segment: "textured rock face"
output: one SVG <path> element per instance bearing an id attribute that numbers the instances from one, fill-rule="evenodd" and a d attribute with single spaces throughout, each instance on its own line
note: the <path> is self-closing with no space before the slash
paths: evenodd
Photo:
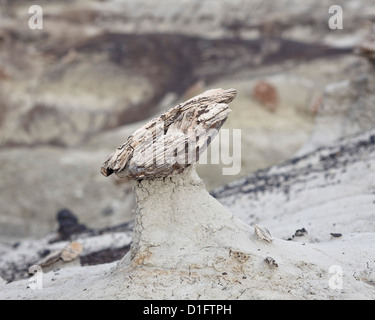
<path id="1" fill-rule="evenodd" d="M 104 176 L 109 176 L 114 172 L 118 177 L 138 180 L 165 177 L 174 172 L 181 172 L 188 166 L 196 163 L 211 141 L 215 137 L 231 111 L 227 105 L 235 98 L 237 91 L 233 89 L 225 90 L 221 89 L 212 89 L 194 97 L 170 109 L 158 117 L 151 120 L 132 134 L 127 141 L 117 148 L 102 165 L 101 171 Z"/>
<path id="2" fill-rule="evenodd" d="M 339 142 L 332 145 L 323 147 L 299 157 L 295 157 L 277 166 L 271 167 L 265 170 L 260 170 L 244 178 L 215 190 L 211 193 L 223 204 L 248 224 L 260 223 L 274 230 L 273 235 L 285 239 L 291 238 L 295 230 L 306 227 L 309 232 L 309 236 L 303 239 L 310 242 L 322 242 L 329 241 L 331 233 L 337 233 L 373 232 L 375 225 L 372 217 L 375 171 L 375 132 L 373 130 L 367 133 L 350 138 L 343 139 Z"/>
<path id="3" fill-rule="evenodd" d="M 0 129 L 0 147 L 13 146 L 28 146 L 43 145 L 66 146 L 78 146 L 85 142 L 94 134 L 120 125 L 119 119 L 125 110 L 129 111 L 129 121 L 135 114 L 130 109 L 152 99 L 155 93 L 148 79 L 129 70 L 121 70 L 104 57 L 95 59 L 92 55 L 81 52 L 72 54 L 66 62 L 64 58 L 55 56 L 52 64 L 43 53 L 33 55 L 28 52 L 27 44 L 22 43 L 22 53 L 11 47 L 17 45 L 17 39 L 10 39 L 12 45 L 8 48 L 4 45 L 0 57 L 0 61 L 10 69 L 11 76 L 0 83 L 0 87 L 3 92 L 1 102 L 7 108 L 2 114 L 3 120 Z M 12 55 L 27 56 L 28 67 L 15 65 L 16 61 L 9 59 Z M 145 111 L 141 111 L 137 117 L 141 118 L 145 116 Z"/>
<path id="4" fill-rule="evenodd" d="M 321 103 L 321 107 L 317 115 L 313 131 L 309 140 L 299 151 L 298 154 L 302 154 L 306 152 L 311 151 L 319 147 L 333 143 L 339 139 L 365 132 L 374 128 L 375 120 L 375 96 L 373 93 L 375 86 L 375 68 L 372 63 L 363 59 L 358 61 L 356 69 L 351 69 L 352 74 L 349 79 L 336 83 L 331 84 L 326 86 Z"/>
<path id="5" fill-rule="evenodd" d="M 95 133 L 149 117 L 169 92 L 179 96 L 199 81 L 209 83 L 222 76 L 249 68 L 277 64 L 296 59 L 294 52 L 298 52 L 298 58 L 310 59 L 350 52 L 350 48 L 367 32 L 366 28 L 357 31 L 359 16 L 365 24 L 373 18 L 373 3 L 369 0 L 349 1 L 342 5 L 345 15 L 345 28 L 338 33 L 327 32 L 327 10 L 332 1 L 307 1 L 302 5 L 297 0 L 284 0 L 277 3 L 238 0 L 234 1 L 185 1 L 177 3 L 166 0 L 160 2 L 127 0 L 123 1 L 95 1 L 83 4 L 78 1 L 71 1 L 67 7 L 57 1 L 49 1 L 42 4 L 44 15 L 44 30 L 31 30 L 27 27 L 29 2 L 25 1 L 14 1 L 1 4 L 2 20 L 0 27 L 0 90 L 1 94 L 0 113 L 0 146 L 39 145 L 79 146 Z M 25 21 L 22 27 L 17 21 Z"/>
<path id="6" fill-rule="evenodd" d="M 1 248 L 0 270 L 0 277 L 9 282 L 26 279 L 30 279 L 29 268 L 32 266 L 40 266 L 44 273 L 51 271 L 62 268 L 71 268 L 72 264 L 63 262 L 74 262 L 73 266 L 86 266 L 109 262 L 121 259 L 128 250 L 131 242 L 131 231 L 126 227 L 115 230 L 107 231 L 103 229 L 97 233 L 91 230 L 75 235 L 68 240 L 67 239 L 55 241 L 58 237 L 58 233 L 52 232 L 47 235 L 36 240 L 26 240 L 18 242 L 16 246 L 5 246 Z M 71 261 L 61 261 L 61 250 L 68 247 L 72 243 L 83 250 Z M 117 258 L 113 258 L 119 255 Z"/>
<path id="7" fill-rule="evenodd" d="M 89 227 L 102 227 L 128 221 L 131 219 L 134 206 L 133 197 L 130 186 L 125 185 L 119 186 L 111 179 L 103 179 L 98 169 L 103 158 L 109 154 L 110 150 L 85 151 L 73 150 L 67 151 L 59 148 L 43 147 L 36 150 L 26 148 L 22 149 L 17 148 L 6 151 L 0 152 L 0 164 L 2 171 L 0 201 L 3 205 L 1 211 L 0 238 L 7 242 L 29 237 L 40 237 L 57 228 L 56 213 L 63 208 L 68 208 L 78 215 L 80 221 Z"/>
<path id="8" fill-rule="evenodd" d="M 346 235 L 341 239 L 318 243 L 312 243 L 297 241 L 286 241 L 276 238 L 271 242 L 261 240 L 256 237 L 250 227 L 242 222 L 208 194 L 192 168 L 182 174 L 152 181 L 134 182 L 134 188 L 138 198 L 137 217 L 131 252 L 118 263 L 105 264 L 89 267 L 67 267 L 61 270 L 48 272 L 43 275 L 44 290 L 24 290 L 29 283 L 28 279 L 0 285 L 0 299 L 7 299 L 106 299 L 374 299 L 373 282 L 373 264 L 368 259 L 368 252 L 374 250 L 375 239 L 373 233 L 351 234 Z M 334 282 L 335 270 L 341 270 L 342 289 Z M 88 246 L 95 238 L 83 242 L 83 247 Z M 168 201 L 168 206 L 161 204 Z"/>
<path id="9" fill-rule="evenodd" d="M 208 193 L 192 166 L 183 173 L 149 181 L 133 182 L 137 203 L 131 249 L 120 262 L 89 267 L 67 267 L 62 270 L 46 272 L 43 276 L 45 288 L 39 292 L 25 289 L 29 283 L 27 275 L 17 270 L 16 274 L 27 278 L 7 284 L 0 283 L 0 299 L 177 299 L 374 299 L 374 265 L 370 253 L 375 250 L 373 211 L 375 131 L 350 138 L 254 174 L 215 191 L 216 200 Z M 47 243 L 49 238 L 37 241 L 23 242 L 14 247 L 2 246 L 1 270 L 7 270 L 39 261 L 41 254 L 47 250 L 64 248 L 67 242 L 59 242 L 53 245 Z M 84 236 L 75 240 L 81 242 L 85 254 L 95 253 L 109 243 L 111 247 L 128 245 L 130 241 L 129 230 L 119 235 L 113 233 L 106 237 Z M 248 224 L 264 224 L 272 233 L 272 241 L 262 240 Z M 13 273 L 2 272 L 2 277 L 13 280 Z"/>
<path id="10" fill-rule="evenodd" d="M 167 177 L 153 180 L 144 180 L 140 182 L 133 182 L 133 186 L 136 193 L 137 204 L 135 214 L 135 223 L 131 253 L 132 265 L 139 265 L 163 268 L 203 268 L 210 267 L 227 259 L 230 251 L 248 253 L 252 241 L 250 229 L 217 201 L 208 194 L 203 183 L 192 166 L 183 173 L 171 175 Z"/>
<path id="11" fill-rule="evenodd" d="M 126 129 L 132 122 L 147 118 L 165 108 L 184 100 L 196 89 L 195 95 L 213 87 L 239 87 L 239 92 L 226 128 L 242 130 L 242 150 L 251 150 L 242 154 L 241 173 L 236 176 L 222 176 L 222 165 L 204 166 L 196 168 L 209 190 L 260 169 L 290 158 L 309 137 L 314 118 L 308 107 L 311 103 L 319 110 L 319 94 L 327 83 L 348 80 L 348 92 L 360 74 L 352 75 L 358 64 L 350 55 L 351 47 L 369 31 L 368 24 L 374 16 L 372 1 L 348 1 L 343 4 L 345 15 L 345 28 L 339 32 L 327 29 L 327 8 L 332 1 L 308 1 L 303 4 L 295 0 L 287 0 L 276 3 L 237 0 L 173 2 L 166 0 L 156 2 L 148 0 L 128 1 L 70 2 L 68 7 L 52 0 L 42 3 L 44 15 L 44 30 L 31 30 L 26 27 L 29 3 L 25 1 L 9 1 L 0 4 L 0 160 L 2 167 L 0 202 L 7 204 L 1 212 L 0 235 L 29 236 L 41 236 L 55 226 L 55 213 L 62 207 L 73 209 L 84 223 L 102 226 L 108 217 L 108 224 L 118 222 L 120 207 L 131 213 L 133 200 L 129 185 L 116 186 L 109 182 L 88 183 L 82 174 L 96 176 L 95 159 L 100 159 L 103 146 L 108 145 L 108 154 L 134 131 Z M 326 95 L 327 103 L 322 109 L 338 110 L 339 121 L 330 116 L 316 122 L 322 122 L 321 129 L 315 131 L 311 140 L 319 142 L 357 131 L 362 124 L 349 125 L 342 114 L 347 111 L 350 117 L 364 119 L 365 129 L 372 125 L 371 88 L 373 82 L 369 74 L 366 81 L 358 80 L 358 89 L 361 94 L 356 98 L 338 92 L 345 109 L 334 108 L 335 90 Z M 255 84 L 260 78 L 270 82 L 277 91 L 280 103 L 272 114 L 253 101 L 251 93 Z M 122 206 L 123 200 L 105 198 L 103 183 L 121 198 L 126 193 L 129 205 Z M 82 166 L 57 164 L 64 154 L 70 163 L 82 160 Z M 14 165 L 16 159 L 20 167 L 29 168 L 30 176 L 19 173 Z M 100 206 L 95 206 L 92 199 L 99 199 Z M 349 100 L 359 107 L 349 108 Z M 358 20 L 364 21 L 359 30 Z M 72 170 L 67 175 L 62 169 Z M 47 145 L 56 148 L 38 148 Z M 82 201 L 82 195 L 90 201 Z"/>

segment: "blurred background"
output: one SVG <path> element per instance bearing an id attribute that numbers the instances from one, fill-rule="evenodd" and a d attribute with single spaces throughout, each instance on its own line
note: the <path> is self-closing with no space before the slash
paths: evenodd
<path id="1" fill-rule="evenodd" d="M 209 191 L 265 167 L 277 164 L 346 135 L 354 134 L 374 127 L 374 101 L 367 82 L 355 82 L 355 88 L 347 83 L 368 74 L 371 63 L 359 48 L 374 33 L 375 3 L 371 0 L 348 0 L 340 4 L 343 10 L 343 29 L 330 29 L 328 23 L 331 15 L 328 10 L 335 1 L 295 0 L 187 0 L 183 1 L 163 0 L 92 0 L 46 1 L 0 0 L 0 240 L 7 243 L 27 237 L 39 237 L 57 228 L 56 213 L 63 208 L 71 210 L 81 222 L 91 228 L 111 226 L 131 220 L 134 201 L 130 184 L 114 177 L 106 178 L 100 174 L 101 163 L 135 130 L 149 119 L 180 102 L 211 88 L 237 88 L 238 96 L 230 105 L 232 111 L 224 127 L 230 129 L 242 129 L 241 172 L 235 176 L 222 176 L 222 165 L 199 165 L 198 171 Z M 43 29 L 29 29 L 30 4 L 43 8 Z"/>

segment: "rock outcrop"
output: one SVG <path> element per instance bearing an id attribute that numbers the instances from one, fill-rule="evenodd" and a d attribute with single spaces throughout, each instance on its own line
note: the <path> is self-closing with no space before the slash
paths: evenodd
<path id="1" fill-rule="evenodd" d="M 326 86 L 322 96 L 321 105 L 316 116 L 314 128 L 308 141 L 298 152 L 299 155 L 323 146 L 331 144 L 340 139 L 365 132 L 374 128 L 375 122 L 375 96 L 373 93 L 375 86 L 375 67 L 370 58 L 359 58 L 352 67 L 348 67 L 349 77 L 344 80 L 330 84 Z"/>
<path id="2" fill-rule="evenodd" d="M 360 299 L 374 299 L 375 267 L 371 253 L 375 251 L 374 223 L 375 165 L 374 66 L 373 41 L 375 8 L 372 0 L 350 0 L 343 2 L 344 26 L 343 30 L 330 29 L 328 7 L 338 4 L 330 0 L 282 0 L 278 2 L 237 0 L 198 1 L 144 0 L 69 2 L 69 7 L 56 0 L 42 2 L 44 29 L 38 31 L 27 28 L 29 1 L 17 0 L 0 3 L 0 214 L 0 299 Z M 223 165 L 197 165 L 178 175 L 174 172 L 163 178 L 132 183 L 103 178 L 98 171 L 103 159 L 145 122 L 170 107 L 212 87 L 235 87 L 239 91 L 224 129 L 241 129 L 241 172 L 232 176 L 222 176 Z M 43 265 L 43 290 L 32 289 L 30 266 Z M 77 215 L 65 229 L 56 220 L 56 214 L 63 207 Z M 273 88 L 259 100 L 253 93 L 259 80 Z M 133 209 L 136 213 L 136 224 L 132 224 Z M 67 251 L 72 254 L 65 262 L 63 257 Z M 224 147 L 231 151 L 230 140 Z"/>
<path id="3" fill-rule="evenodd" d="M 374 299 L 373 274 L 374 267 L 367 254 L 374 249 L 374 233 L 346 233 L 340 238 L 318 243 L 310 243 L 306 241 L 286 241 L 276 237 L 270 242 L 259 239 L 251 228 L 236 217 L 205 191 L 201 181 L 192 167 L 183 173 L 152 181 L 136 182 L 134 186 L 138 197 L 138 219 L 133 240 L 133 249 L 121 261 L 87 267 L 68 267 L 43 274 L 43 290 L 26 289 L 30 282 L 29 278 L 0 285 L 0 298 L 5 299 L 160 299 Z M 293 217 L 293 213 L 284 213 L 286 219 Z M 294 227 L 285 223 L 282 227 Z M 302 211 L 300 219 L 306 217 Z M 336 211 L 336 219 L 341 216 Z"/>
<path id="4" fill-rule="evenodd" d="M 338 232 L 346 234 L 354 232 L 372 232 L 375 226 L 372 217 L 375 174 L 375 130 L 348 138 L 333 144 L 291 159 L 279 165 L 264 170 L 260 170 L 244 178 L 212 191 L 213 196 L 243 220 L 249 224 L 259 223 L 268 226 L 275 236 L 285 239 L 291 238 L 295 230 L 305 227 L 309 230 L 309 236 L 303 241 L 327 241 L 330 237 L 330 233 Z"/>

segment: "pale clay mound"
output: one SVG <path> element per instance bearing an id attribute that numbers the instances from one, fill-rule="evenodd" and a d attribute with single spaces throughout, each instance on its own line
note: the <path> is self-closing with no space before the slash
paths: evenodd
<path id="1" fill-rule="evenodd" d="M 28 279 L 1 285 L 0 299 L 44 299 L 375 299 L 373 263 L 369 254 L 375 251 L 375 234 L 371 232 L 346 232 L 343 237 L 316 242 L 286 241 L 276 237 L 271 243 L 258 240 L 251 227 L 245 224 L 208 194 L 193 167 L 182 174 L 163 179 L 133 184 L 138 201 L 139 225 L 144 230 L 135 230 L 135 248 L 118 263 L 105 264 L 91 267 L 72 267 L 45 273 L 43 279 L 44 288 L 40 290 L 25 289 L 30 284 Z M 278 266 L 271 266 L 264 261 L 268 257 L 273 258 Z M 276 227 L 270 229 L 273 234 L 278 233 Z M 284 211 L 285 220 L 291 214 Z M 314 197 L 320 196 L 318 187 Z M 326 203 L 328 207 L 331 201 L 327 198 Z M 364 200 L 359 197 L 352 202 Z M 131 253 L 134 259 L 130 263 Z M 321 224 L 326 225 L 323 218 Z M 167 201 L 170 205 L 164 206 Z"/>

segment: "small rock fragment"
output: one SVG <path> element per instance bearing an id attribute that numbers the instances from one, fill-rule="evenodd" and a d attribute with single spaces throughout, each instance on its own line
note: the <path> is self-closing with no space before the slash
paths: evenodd
<path id="1" fill-rule="evenodd" d="M 340 233 L 331 233 L 329 234 L 333 237 L 340 237 L 343 235 Z"/>
<path id="2" fill-rule="evenodd" d="M 263 105 L 270 111 L 273 112 L 276 110 L 278 103 L 278 96 L 277 91 L 275 87 L 269 83 L 265 81 L 259 81 L 255 86 L 253 90 L 253 97 Z"/>
<path id="3" fill-rule="evenodd" d="M 55 251 L 49 254 L 36 264 L 42 267 L 45 267 L 53 265 L 55 263 L 60 260 L 67 262 L 72 261 L 77 258 L 77 257 L 82 251 L 83 247 L 80 243 L 76 242 L 70 242 L 64 249 Z"/>
<path id="4" fill-rule="evenodd" d="M 66 262 L 74 260 L 82 251 L 83 250 L 83 246 L 80 243 L 76 242 L 72 242 L 62 250 L 61 255 L 61 259 Z"/>
<path id="5" fill-rule="evenodd" d="M 294 235 L 294 236 L 298 236 L 299 237 L 304 236 L 308 234 L 307 230 L 304 228 L 303 228 L 296 230 L 295 234 Z"/>
<path id="6" fill-rule="evenodd" d="M 272 257 L 268 256 L 263 260 L 267 263 L 268 266 L 272 268 L 273 267 L 278 267 L 278 265 L 274 259 Z"/>
<path id="7" fill-rule="evenodd" d="M 70 210 L 66 209 L 61 209 L 57 214 L 57 218 L 59 226 L 58 230 L 59 238 L 58 240 L 67 240 L 69 239 L 71 235 L 83 232 L 87 230 L 86 226 L 82 224 L 79 223 L 78 219 Z"/>
<path id="8" fill-rule="evenodd" d="M 46 256 L 36 264 L 40 266 L 43 268 L 49 266 L 53 264 L 59 260 L 61 255 L 61 250 L 58 250 L 51 253 Z"/>
<path id="9" fill-rule="evenodd" d="M 260 225 L 255 224 L 254 227 L 255 234 L 256 234 L 259 240 L 263 240 L 267 242 L 272 242 L 274 239 L 271 234 L 269 230 L 265 227 Z"/>

